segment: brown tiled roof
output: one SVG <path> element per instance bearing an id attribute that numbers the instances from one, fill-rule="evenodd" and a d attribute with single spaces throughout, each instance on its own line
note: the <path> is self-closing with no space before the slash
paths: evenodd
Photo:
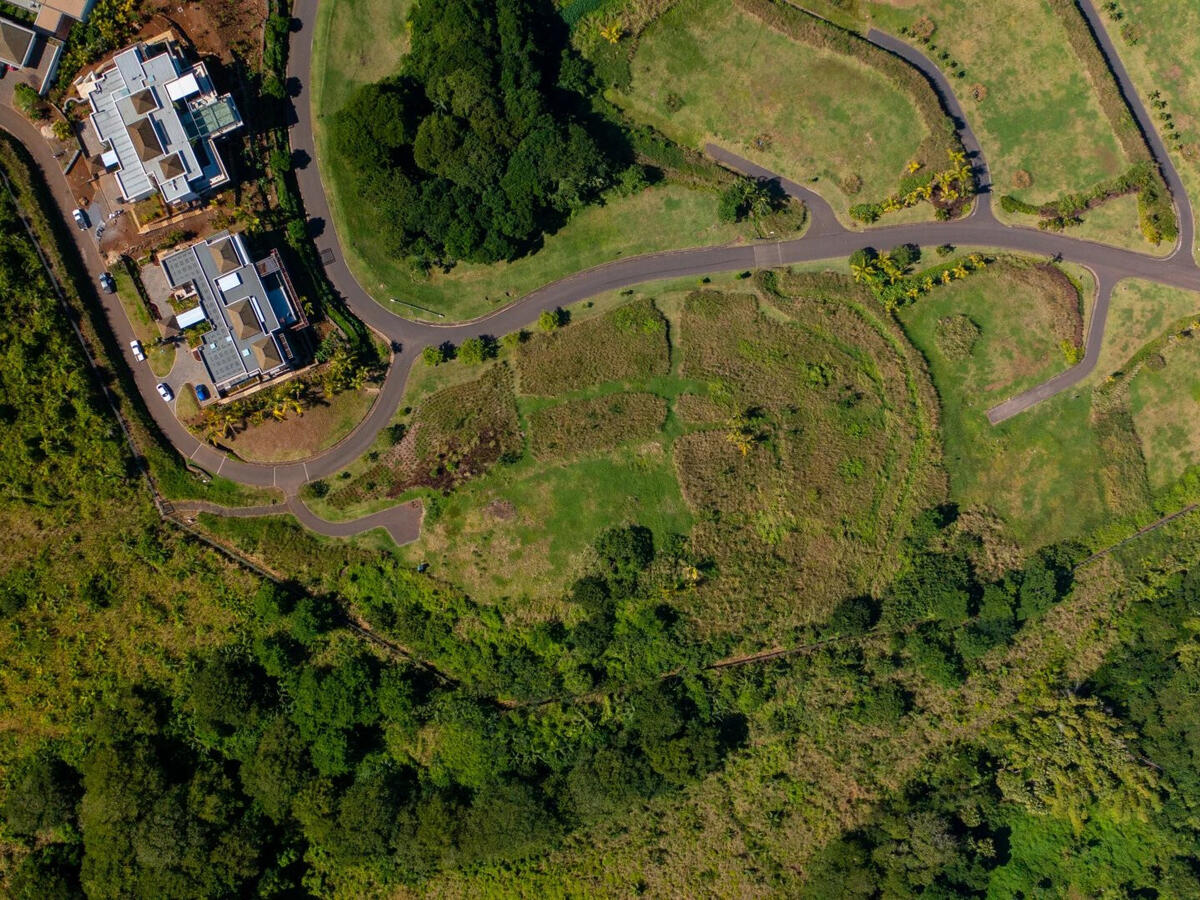
<path id="1" fill-rule="evenodd" d="M 269 371 L 281 366 L 283 361 L 279 351 L 274 341 L 270 335 L 265 335 L 264 337 L 253 342 L 250 347 L 262 370 Z"/>
<path id="2" fill-rule="evenodd" d="M 243 299 L 235 302 L 226 308 L 234 334 L 240 339 L 244 340 L 262 332 L 256 315 L 248 300 Z"/>
<path id="3" fill-rule="evenodd" d="M 148 89 L 144 89 L 130 96 L 130 101 L 135 111 L 140 115 L 144 115 L 158 109 L 158 104 L 152 91 Z"/>
<path id="4" fill-rule="evenodd" d="M 145 163 L 163 155 L 163 149 L 152 122 L 149 118 L 143 118 L 130 127 L 129 134 L 134 147 L 140 159 Z"/>
<path id="5" fill-rule="evenodd" d="M 17 66 L 23 66 L 29 53 L 34 37 L 33 32 L 5 20 L 0 20 L 0 58 Z"/>
<path id="6" fill-rule="evenodd" d="M 237 251 L 232 238 L 226 238 L 213 247 L 213 255 L 220 272 L 224 274 L 241 267 L 242 263 L 238 256 Z"/>
<path id="7" fill-rule="evenodd" d="M 51 2 L 44 4 L 58 10 L 75 19 L 82 20 L 86 8 L 89 0 L 51 0 Z"/>
<path id="8" fill-rule="evenodd" d="M 161 161 L 160 165 L 164 179 L 169 180 L 185 174 L 186 170 L 179 154 L 172 154 Z"/>

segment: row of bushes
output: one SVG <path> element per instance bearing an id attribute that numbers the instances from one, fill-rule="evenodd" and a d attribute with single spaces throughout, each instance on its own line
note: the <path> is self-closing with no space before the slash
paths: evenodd
<path id="1" fill-rule="evenodd" d="M 1150 168 L 1149 178 L 1139 192 L 1139 223 L 1145 238 L 1155 244 L 1165 241 L 1174 241 L 1178 235 L 1178 224 L 1169 190 L 1146 139 L 1134 117 L 1092 29 L 1075 0 L 1049 0 L 1049 4 L 1064 26 L 1071 47 L 1087 71 L 1094 86 L 1100 105 L 1125 153 L 1136 164 L 1146 162 Z"/>
<path id="2" fill-rule="evenodd" d="M 278 207 L 286 222 L 285 233 L 288 244 L 304 270 L 304 274 L 315 295 L 314 312 L 327 316 L 336 324 L 358 352 L 366 356 L 374 356 L 374 348 L 369 329 L 351 313 L 327 279 L 314 245 L 307 233 L 307 219 L 291 163 L 291 151 L 286 127 L 279 125 L 270 136 L 270 159 Z M 285 85 L 290 20 L 288 0 L 271 0 L 269 17 L 264 28 L 264 51 L 263 94 L 281 103 L 285 94 L 275 87 Z"/>
<path id="3" fill-rule="evenodd" d="M 1040 216 L 1039 228 L 1056 231 L 1081 223 L 1081 216 L 1089 210 L 1119 196 L 1137 192 L 1140 196 L 1144 193 L 1152 193 L 1157 190 L 1159 182 L 1154 164 L 1149 160 L 1142 160 L 1132 166 L 1125 172 L 1115 178 L 1100 182 L 1085 192 L 1067 193 L 1053 200 L 1038 204 L 1029 203 L 1009 194 L 1001 196 L 1001 207 L 1005 212 Z"/>

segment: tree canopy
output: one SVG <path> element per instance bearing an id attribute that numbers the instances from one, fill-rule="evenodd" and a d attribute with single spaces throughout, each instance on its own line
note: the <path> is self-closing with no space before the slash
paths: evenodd
<path id="1" fill-rule="evenodd" d="M 416 5 L 411 14 L 412 47 L 398 75 L 359 88 L 333 120 L 334 149 L 355 172 L 358 193 L 398 252 L 426 263 L 450 264 L 458 260 L 489 262 L 513 258 L 530 250 L 545 231 L 553 229 L 567 214 L 593 200 L 612 180 L 614 166 L 587 126 L 581 96 L 573 89 L 586 85 L 585 66 L 568 47 L 549 5 L 533 0 L 450 0 Z"/>

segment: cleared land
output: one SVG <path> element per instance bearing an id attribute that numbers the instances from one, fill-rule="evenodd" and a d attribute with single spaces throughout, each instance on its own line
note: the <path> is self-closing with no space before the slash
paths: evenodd
<path id="1" fill-rule="evenodd" d="M 1134 439 L 1127 422 L 1093 412 L 1090 389 L 1062 394 L 994 428 L 987 423 L 986 410 L 1003 399 L 1040 382 L 1070 365 L 1062 341 L 1077 342 L 1082 326 L 1079 293 L 1055 267 L 1037 264 L 1003 263 L 936 291 L 903 310 L 900 317 L 913 343 L 925 354 L 942 402 L 946 466 L 950 474 L 952 497 L 964 508 L 987 508 L 1006 521 L 1012 537 L 1029 547 L 1079 535 L 1111 514 L 1128 511 L 1138 500 L 1139 473 L 1123 468 L 1128 461 L 1112 449 Z M 963 334 L 961 318 L 966 317 L 978 330 L 965 353 L 962 341 L 948 341 L 946 332 Z M 1090 297 L 1092 285 L 1084 285 L 1084 295 Z"/>
<path id="2" fill-rule="evenodd" d="M 902 26 L 924 30 L 929 23 L 935 26 L 929 55 L 947 69 L 953 59 L 966 74 L 954 79 L 956 90 L 981 140 L 998 193 L 1011 193 L 1029 202 L 1045 201 L 1067 192 L 1078 191 L 1123 172 L 1129 165 L 1100 107 L 1094 91 L 1069 44 L 1063 26 L 1043 0 L 1012 0 L 1002 3 L 977 3 L 964 0 L 933 0 L 918 6 L 903 2 L 871 4 L 870 11 L 875 25 L 897 33 Z M 1118 233 L 1129 228 L 1121 222 Z"/>
<path id="3" fill-rule="evenodd" d="M 280 462 L 307 458 L 334 445 L 352 431 L 365 417 L 375 400 L 375 394 L 363 391 L 347 390 L 337 394 L 328 402 L 320 402 L 304 409 L 302 414 L 290 413 L 285 421 L 270 420 L 258 425 L 252 425 L 223 442 L 241 458 L 249 461 Z"/>
<path id="4" fill-rule="evenodd" d="M 1157 126 L 1169 149 L 1192 198 L 1200 197 L 1200 7 L 1175 0 L 1123 0 L 1119 7 L 1124 17 L 1118 22 L 1106 17 L 1106 25 L 1149 110 L 1158 118 Z M 1166 105 L 1157 109 L 1156 99 Z"/>
<path id="5" fill-rule="evenodd" d="M 678 141 L 700 148 L 711 139 L 785 176 L 803 182 L 816 179 L 818 188 L 841 214 L 860 199 L 879 199 L 893 191 L 925 136 L 910 100 L 881 75 L 852 59 L 796 43 L 722 0 L 687 0 L 677 4 L 642 34 L 632 62 L 633 80 L 630 92 L 613 96 L 634 118 L 647 121 Z"/>
<path id="6" fill-rule="evenodd" d="M 1173 341 L 1147 358 L 1129 385 L 1129 404 L 1145 458 L 1151 488 L 1156 490 L 1164 488 L 1181 476 L 1187 469 L 1200 463 L 1200 343 L 1195 332 L 1188 332 L 1188 337 Z"/>

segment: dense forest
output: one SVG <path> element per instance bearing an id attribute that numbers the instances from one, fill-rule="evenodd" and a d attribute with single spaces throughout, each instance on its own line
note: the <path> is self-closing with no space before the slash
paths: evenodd
<path id="1" fill-rule="evenodd" d="M 340 162 L 353 170 L 360 200 L 375 211 L 379 228 L 389 237 L 397 253 L 429 263 L 452 263 L 457 260 L 489 262 L 510 259 L 529 251 L 544 231 L 553 229 L 572 211 L 592 201 L 614 178 L 613 154 L 596 139 L 601 130 L 589 112 L 586 96 L 592 91 L 587 65 L 568 45 L 563 24 L 543 0 L 450 0 L 416 5 L 411 16 L 412 46 L 398 75 L 361 88 L 335 118 L 333 135 Z"/>

